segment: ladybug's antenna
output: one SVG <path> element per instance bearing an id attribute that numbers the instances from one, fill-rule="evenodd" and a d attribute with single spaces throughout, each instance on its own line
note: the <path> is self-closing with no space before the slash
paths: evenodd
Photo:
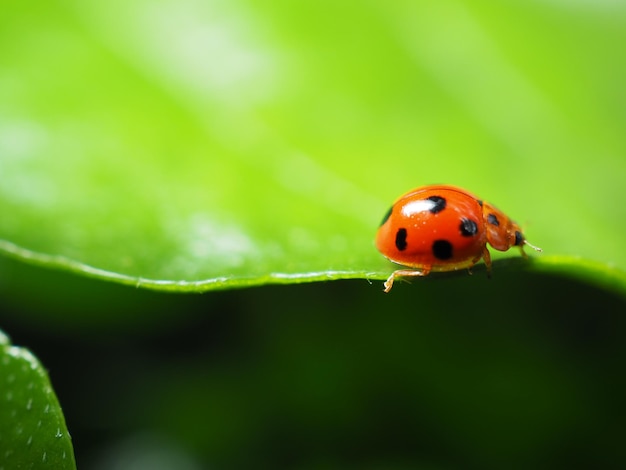
<path id="1" fill-rule="evenodd" d="M 527 245 L 533 249 L 538 252 L 542 252 L 543 251 L 542 249 L 538 247 L 533 245 L 530 243 L 525 239 L 524 240 L 524 245 Z"/>

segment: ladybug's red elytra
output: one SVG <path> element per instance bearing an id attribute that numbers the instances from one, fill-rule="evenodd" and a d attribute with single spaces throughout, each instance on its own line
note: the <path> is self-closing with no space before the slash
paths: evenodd
<path id="1" fill-rule="evenodd" d="M 491 259 L 487 244 L 500 251 L 505 251 L 514 246 L 519 247 L 523 256 L 528 257 L 522 248 L 527 245 L 537 251 L 543 251 L 527 241 L 518 225 L 493 205 L 478 198 L 466 190 L 448 185 L 431 185 L 415 189 L 405 194 L 396 201 L 385 216 L 376 234 L 376 245 L 381 254 L 393 262 L 414 269 L 400 269 L 393 272 L 384 284 L 384 292 L 389 292 L 396 277 L 426 276 L 432 271 L 452 271 L 471 267 L 483 258 L 489 275 L 491 271 Z"/>

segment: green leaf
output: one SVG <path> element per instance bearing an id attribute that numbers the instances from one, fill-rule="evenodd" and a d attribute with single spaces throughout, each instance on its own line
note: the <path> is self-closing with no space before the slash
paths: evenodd
<path id="1" fill-rule="evenodd" d="M 7 337 L 0 330 L 0 469 L 76 469 L 71 441 L 60 406 L 52 388 L 47 374 L 40 363 L 28 350 L 11 345 Z"/>
<path id="2" fill-rule="evenodd" d="M 268 283 L 350 278 L 384 279 L 394 268 L 375 251 L 372 241 L 381 216 L 395 197 L 416 186 L 442 182 L 460 185 L 497 205 L 525 226 L 529 240 L 545 249 L 532 266 L 567 273 L 572 269 L 593 280 L 599 272 L 610 272 L 612 286 L 626 293 L 624 235 L 626 231 L 626 141 L 622 138 L 626 122 L 626 52 L 613 45 L 626 42 L 626 12 L 622 6 L 602 3 L 453 1 L 431 2 L 295 2 L 198 2 L 193 0 L 81 2 L 73 0 L 40 4 L 36 12 L 20 2 L 5 6 L 0 22 L 0 111 L 0 252 L 23 260 L 129 284 L 160 289 L 194 291 Z"/>

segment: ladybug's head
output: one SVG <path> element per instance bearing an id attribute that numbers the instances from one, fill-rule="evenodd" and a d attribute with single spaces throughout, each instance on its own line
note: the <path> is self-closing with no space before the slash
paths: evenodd
<path id="1" fill-rule="evenodd" d="M 519 225 L 494 206 L 485 202 L 483 204 L 483 213 L 488 243 L 495 249 L 501 251 L 505 251 L 514 246 L 520 247 L 523 253 L 523 248 L 525 244 L 537 251 L 541 251 L 541 249 L 530 244 L 525 238 Z"/>

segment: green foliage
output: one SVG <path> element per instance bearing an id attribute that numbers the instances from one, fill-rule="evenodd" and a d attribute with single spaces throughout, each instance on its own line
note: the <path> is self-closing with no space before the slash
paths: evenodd
<path id="1" fill-rule="evenodd" d="M 28 350 L 11 345 L 7 337 L 0 330 L 0 469 L 48 469 L 52 468 L 62 470 L 76 468 L 71 441 L 60 406 L 52 388 L 47 374 L 39 362 Z"/>
<path id="2" fill-rule="evenodd" d="M 574 7 L 528 3 L 399 2 L 392 8 L 383 3 L 239 2 L 48 2 L 34 13 L 18 3 L 4 9 L 0 24 L 3 64 L 0 74 L 0 206 L 0 252 L 26 260 L 139 286 L 182 291 L 194 291 L 277 282 L 364 277 L 382 280 L 392 268 L 372 247 L 377 222 L 394 198 L 412 187 L 437 182 L 460 184 L 499 206 L 527 227 L 528 238 L 552 256 L 574 256 L 625 271 L 626 251 L 622 249 L 626 220 L 624 114 L 625 53 L 610 45 L 626 42 L 625 16 L 597 7 L 589 15 Z M 583 263 L 575 269 L 597 275 Z"/>

